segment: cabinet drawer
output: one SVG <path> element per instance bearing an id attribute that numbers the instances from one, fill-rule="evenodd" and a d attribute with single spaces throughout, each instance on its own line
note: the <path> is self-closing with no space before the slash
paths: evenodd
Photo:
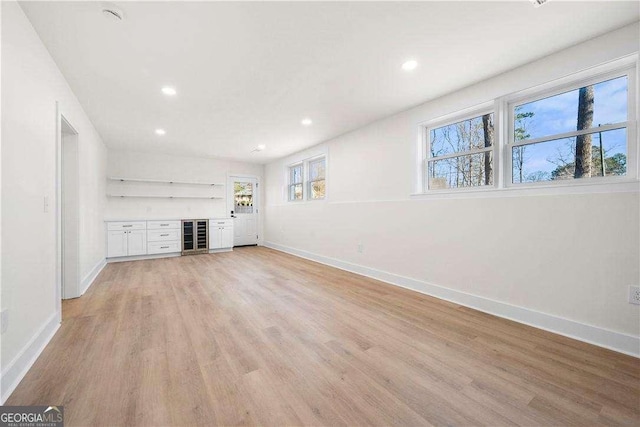
<path id="1" fill-rule="evenodd" d="M 160 230 L 152 229 L 147 231 L 147 237 L 149 242 L 175 241 L 180 241 L 180 229 L 174 229 Z"/>
<path id="2" fill-rule="evenodd" d="M 218 227 L 232 227 L 233 225 L 233 219 L 210 219 L 209 223 L 209 227 L 211 228 Z"/>
<path id="3" fill-rule="evenodd" d="M 161 221 L 155 220 L 153 221 L 147 221 L 147 225 L 148 229 L 177 229 L 179 230 L 181 226 L 181 221 L 169 220 L 171 221 Z"/>
<path id="4" fill-rule="evenodd" d="M 148 254 L 156 254 L 169 253 L 180 252 L 181 250 L 179 241 L 174 241 L 172 242 L 149 242 L 147 246 Z"/>
<path id="5" fill-rule="evenodd" d="M 107 222 L 107 228 L 109 231 L 128 230 L 142 230 L 146 229 L 146 221 L 138 221 L 134 222 Z"/>

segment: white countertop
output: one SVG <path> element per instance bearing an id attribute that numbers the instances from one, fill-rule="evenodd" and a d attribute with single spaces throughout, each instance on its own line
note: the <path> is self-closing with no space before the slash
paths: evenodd
<path id="1" fill-rule="evenodd" d="M 157 218 L 139 218 L 135 219 L 129 218 L 124 219 L 118 218 L 106 219 L 102 222 L 129 222 L 152 221 L 172 221 L 193 220 L 198 220 L 202 219 L 213 220 L 230 220 L 234 218 L 228 217 L 202 218 L 203 217 L 185 217 L 175 218 L 159 217 Z"/>

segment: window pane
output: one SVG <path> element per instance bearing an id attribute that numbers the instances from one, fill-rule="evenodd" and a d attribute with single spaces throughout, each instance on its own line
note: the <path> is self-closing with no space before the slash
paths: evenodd
<path id="1" fill-rule="evenodd" d="M 234 182 L 234 195 L 235 205 L 234 209 L 235 213 L 253 213 L 253 184 L 249 182 Z"/>
<path id="2" fill-rule="evenodd" d="M 325 160 L 326 159 L 322 158 L 309 162 L 309 180 L 311 181 L 320 180 L 325 178 Z"/>
<path id="3" fill-rule="evenodd" d="M 626 129 L 618 129 L 605 132 L 598 132 L 578 137 L 573 137 L 516 147 L 512 147 L 512 163 L 513 183 L 534 182 L 572 179 L 599 176 L 626 175 L 627 147 L 627 140 Z M 577 155 L 576 143 L 578 142 L 583 147 Z M 576 161 L 582 166 L 576 175 Z"/>
<path id="4" fill-rule="evenodd" d="M 303 169 L 302 165 L 295 165 L 297 166 L 292 166 L 290 169 L 290 184 L 295 184 L 304 182 L 303 181 Z"/>
<path id="5" fill-rule="evenodd" d="M 429 162 L 428 175 L 429 189 L 448 189 L 470 187 L 476 187 L 486 185 L 493 185 L 493 178 L 492 151 L 487 151 L 489 152 L 431 161 Z"/>
<path id="6" fill-rule="evenodd" d="M 627 120 L 627 76 L 617 78 L 589 86 L 517 106 L 514 111 L 514 140 L 517 141 L 542 137 L 596 127 L 600 125 L 620 123 Z M 578 125 L 578 113 L 580 101 L 580 90 L 584 91 L 583 101 L 585 111 L 589 111 L 593 118 L 584 120 Z"/>
<path id="7" fill-rule="evenodd" d="M 494 142 L 494 136 L 493 113 L 473 118 L 430 130 L 430 158 L 492 146 Z"/>
<path id="8" fill-rule="evenodd" d="M 324 180 L 317 180 L 319 181 L 314 181 L 310 183 L 310 198 L 313 199 L 321 199 L 325 197 L 325 185 L 326 181 Z"/>
<path id="9" fill-rule="evenodd" d="M 302 200 L 303 196 L 303 184 L 296 184 L 289 186 L 289 200 L 293 201 L 298 200 Z"/>

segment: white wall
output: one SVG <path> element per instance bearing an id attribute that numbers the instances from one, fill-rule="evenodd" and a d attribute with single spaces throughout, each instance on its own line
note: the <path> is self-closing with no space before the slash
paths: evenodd
<path id="1" fill-rule="evenodd" d="M 639 25 L 634 24 L 362 128 L 305 151 L 267 165 L 265 244 L 294 253 L 374 276 L 422 291 L 630 353 L 638 353 L 638 336 L 640 332 L 640 307 L 627 303 L 627 286 L 640 283 L 639 205 L 638 184 L 617 187 L 622 192 L 582 194 L 535 194 L 524 191 L 513 197 L 501 197 L 497 191 L 482 197 L 463 195 L 453 198 L 432 197 L 412 198 L 417 123 L 489 101 L 497 97 L 538 85 L 638 51 Z M 328 200 L 292 204 L 284 201 L 284 168 L 296 158 L 307 157 L 328 149 Z M 364 245 L 363 253 L 356 252 L 359 241 Z"/>
<path id="2" fill-rule="evenodd" d="M 264 166 L 260 164 L 238 162 L 224 159 L 208 158 L 184 157 L 162 154 L 109 150 L 107 173 L 108 177 L 131 178 L 157 180 L 171 180 L 191 182 L 209 182 L 226 184 L 224 187 L 215 187 L 172 184 L 163 184 L 107 181 L 107 194 L 161 194 L 210 196 L 223 197 L 223 200 L 199 199 L 130 198 L 109 197 L 105 214 L 105 220 L 194 218 L 228 217 L 231 209 L 227 204 L 226 182 L 227 175 L 240 174 L 258 176 L 261 180 L 264 173 Z"/>
<path id="3" fill-rule="evenodd" d="M 69 121 L 79 133 L 80 181 L 80 275 L 85 278 L 104 258 L 104 235 L 102 222 L 105 203 L 106 148 L 56 65 L 17 3 L 13 2 L 2 2 L 1 84 L 2 88 L 2 231 L 2 306 L 9 310 L 9 328 L 1 337 L 2 401 L 57 327 L 59 317 L 56 293 L 56 183 L 57 101 Z M 48 213 L 44 211 L 44 197 L 49 199 Z"/>

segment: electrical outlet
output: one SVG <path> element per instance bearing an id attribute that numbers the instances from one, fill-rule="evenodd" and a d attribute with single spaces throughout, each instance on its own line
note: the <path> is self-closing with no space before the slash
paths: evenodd
<path id="1" fill-rule="evenodd" d="M 44 196 L 43 210 L 45 214 L 49 212 L 49 198 L 48 196 Z"/>
<path id="2" fill-rule="evenodd" d="M 640 286 L 629 286 L 629 293 L 628 297 L 629 303 L 634 304 L 640 305 Z"/>
<path id="3" fill-rule="evenodd" d="M 363 253 L 363 250 L 364 248 L 362 243 L 358 243 L 357 248 L 357 252 L 359 253 Z"/>
<path id="4" fill-rule="evenodd" d="M 8 309 L 5 309 L 0 312 L 0 334 L 4 334 L 8 328 L 9 314 L 9 313 Z"/>

